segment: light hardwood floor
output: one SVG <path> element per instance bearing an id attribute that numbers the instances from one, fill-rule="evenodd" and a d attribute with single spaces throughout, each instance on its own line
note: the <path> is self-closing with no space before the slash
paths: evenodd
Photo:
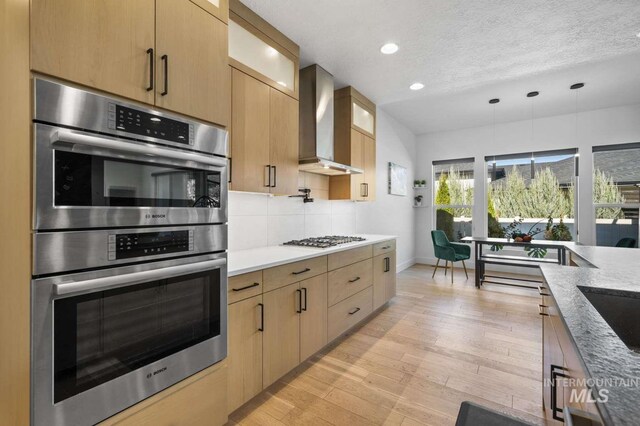
<path id="1" fill-rule="evenodd" d="M 456 270 L 454 285 L 440 270 L 432 280 L 432 266 L 417 265 L 398 274 L 397 296 L 360 327 L 337 341 L 265 390 L 230 416 L 229 424 L 256 425 L 353 425 L 376 424 L 408 426 L 422 424 L 441 425 L 454 424 L 461 401 L 470 400 L 537 424 L 544 424 L 541 399 L 541 324 L 537 308 L 539 297 L 535 291 L 486 284 L 481 291 L 474 288 L 472 270 L 467 281 L 462 270 Z"/>

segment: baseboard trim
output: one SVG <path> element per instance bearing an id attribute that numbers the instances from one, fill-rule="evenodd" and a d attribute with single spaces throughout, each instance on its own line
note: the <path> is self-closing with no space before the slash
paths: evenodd
<path id="1" fill-rule="evenodd" d="M 411 259 L 402 263 L 397 265 L 396 268 L 396 272 L 398 273 L 404 270 L 409 268 L 417 263 L 416 260 L 416 258 L 411 258 Z"/>

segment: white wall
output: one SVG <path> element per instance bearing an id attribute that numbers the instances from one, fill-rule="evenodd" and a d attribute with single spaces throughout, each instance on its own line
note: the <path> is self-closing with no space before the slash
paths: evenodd
<path id="1" fill-rule="evenodd" d="M 398 271 L 415 264 L 415 211 L 420 209 L 413 209 L 413 192 L 412 187 L 415 174 L 416 154 L 416 138 L 412 132 L 378 107 L 376 134 L 377 145 L 376 162 L 377 173 L 376 186 L 376 201 L 369 203 L 358 203 L 358 229 L 362 232 L 377 234 L 391 234 L 397 236 L 397 259 Z M 389 195 L 388 190 L 388 162 L 396 163 L 407 168 L 408 173 L 407 184 L 408 191 L 407 196 Z"/>
<path id="2" fill-rule="evenodd" d="M 428 179 L 429 190 L 425 191 L 429 206 L 433 206 L 432 161 L 471 157 L 475 157 L 474 175 L 475 179 L 473 229 L 473 236 L 486 236 L 486 171 L 484 156 L 578 147 L 580 156 L 579 167 L 578 223 L 579 231 L 579 241 L 585 244 L 595 244 L 595 228 L 591 194 L 592 182 L 592 146 L 625 143 L 640 141 L 640 104 L 636 104 L 579 113 L 542 118 L 534 120 L 533 141 L 530 120 L 499 124 L 495 127 L 495 141 L 492 126 L 487 126 L 420 135 L 417 139 L 417 177 Z M 417 209 L 416 225 L 417 229 L 416 255 L 419 263 L 434 263 L 430 231 L 433 227 L 433 208 Z"/>
<path id="3" fill-rule="evenodd" d="M 414 135 L 405 127 L 389 116 L 383 110 L 377 109 L 377 158 L 376 201 L 371 202 L 332 201 L 320 200 L 304 204 L 301 198 L 271 197 L 264 195 L 236 192 L 229 192 L 229 250 L 238 250 L 276 245 L 292 239 L 333 234 L 338 235 L 348 235 L 357 233 L 388 234 L 397 236 L 397 257 L 398 271 L 410 266 L 415 262 L 415 223 L 411 189 L 415 168 L 416 140 Z M 408 195 L 404 197 L 388 195 L 388 165 L 390 161 L 408 168 Z"/>

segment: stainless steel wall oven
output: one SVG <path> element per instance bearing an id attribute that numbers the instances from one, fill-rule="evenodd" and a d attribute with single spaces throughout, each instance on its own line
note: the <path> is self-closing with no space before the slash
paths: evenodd
<path id="1" fill-rule="evenodd" d="M 94 424 L 224 359 L 227 351 L 227 240 L 226 131 L 214 127 L 43 79 L 35 79 L 34 168 L 34 249 L 32 295 L 32 422 L 37 425 Z"/>

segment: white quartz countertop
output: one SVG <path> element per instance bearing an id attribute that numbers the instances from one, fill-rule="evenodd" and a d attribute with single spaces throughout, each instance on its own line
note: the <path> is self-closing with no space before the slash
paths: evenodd
<path id="1" fill-rule="evenodd" d="M 360 234 L 354 236 L 365 238 L 365 241 L 356 242 L 345 244 L 323 249 L 314 248 L 278 245 L 252 249 L 231 251 L 228 252 L 228 276 L 233 276 L 264 269 L 306 259 L 338 252 L 354 248 L 373 244 L 384 241 L 395 239 L 397 237 L 390 235 Z"/>

